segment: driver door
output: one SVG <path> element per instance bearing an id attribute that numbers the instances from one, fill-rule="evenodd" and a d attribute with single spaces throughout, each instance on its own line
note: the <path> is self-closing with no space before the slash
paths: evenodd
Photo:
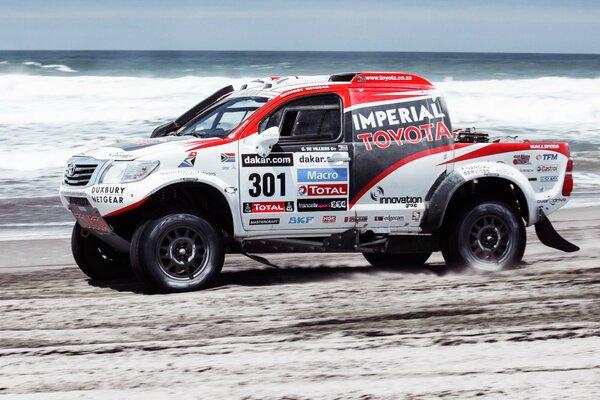
<path id="1" fill-rule="evenodd" d="M 355 213 L 349 210 L 350 163 L 352 147 L 343 139 L 342 100 L 335 94 L 305 96 L 288 101 L 262 120 L 259 125 L 258 135 L 271 127 L 279 127 L 280 139 L 266 158 L 258 156 L 254 142 L 256 134 L 240 142 L 240 200 L 242 207 L 242 219 L 245 230 L 300 230 L 353 228 L 355 224 Z"/>

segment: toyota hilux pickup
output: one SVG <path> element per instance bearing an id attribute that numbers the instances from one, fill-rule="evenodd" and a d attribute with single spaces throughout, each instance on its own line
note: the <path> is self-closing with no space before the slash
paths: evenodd
<path id="1" fill-rule="evenodd" d="M 414 74 L 368 72 L 315 77 L 272 77 L 257 79 L 235 90 L 232 86 L 222 88 L 177 118 L 156 128 L 149 138 L 114 144 L 73 156 L 68 162 L 59 197 L 76 219 L 72 235 L 72 253 L 81 270 L 92 279 L 111 279 L 133 274 L 150 290 L 164 292 L 196 290 L 211 285 L 222 269 L 225 253 L 240 253 L 272 266 L 268 260 L 257 254 L 299 252 L 358 252 L 373 266 L 397 267 L 423 265 L 434 251 L 441 251 L 448 266 L 468 266 L 480 271 L 496 271 L 520 264 L 526 244 L 526 226 L 535 225 L 536 234 L 544 244 L 567 252 L 579 249 L 556 233 L 546 216 L 567 204 L 573 188 L 572 165 L 568 143 L 531 141 L 490 136 L 474 129 L 453 130 L 445 100 L 430 82 Z"/>

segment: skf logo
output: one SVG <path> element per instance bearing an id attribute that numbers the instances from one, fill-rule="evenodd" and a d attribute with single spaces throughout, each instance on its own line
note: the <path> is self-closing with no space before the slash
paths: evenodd
<path id="1" fill-rule="evenodd" d="M 544 154 L 540 154 L 536 156 L 536 160 L 541 161 L 541 160 L 545 161 L 554 160 L 558 160 L 558 154 L 546 153 Z"/>
<path id="2" fill-rule="evenodd" d="M 309 224 L 313 222 L 314 221 L 314 217 L 313 216 L 309 216 L 303 217 L 304 216 L 301 216 L 297 217 L 290 217 L 289 220 L 289 224 Z"/>

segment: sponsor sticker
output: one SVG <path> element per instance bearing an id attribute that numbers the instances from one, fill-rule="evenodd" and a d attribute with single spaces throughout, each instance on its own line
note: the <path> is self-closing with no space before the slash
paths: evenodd
<path id="1" fill-rule="evenodd" d="M 256 154 L 244 154 L 241 156 L 242 162 L 242 166 L 247 167 L 256 167 L 289 166 L 293 166 L 293 153 L 273 153 L 266 157 L 261 157 Z"/>
<path id="2" fill-rule="evenodd" d="M 194 166 L 196 158 L 196 152 L 190 152 L 188 155 L 182 162 L 178 167 L 179 168 L 190 168 Z"/>
<path id="3" fill-rule="evenodd" d="M 297 172 L 298 182 L 317 182 L 340 181 L 347 181 L 347 169 L 343 168 L 320 168 L 306 169 L 300 168 Z"/>
<path id="4" fill-rule="evenodd" d="M 407 208 L 416 207 L 417 203 L 422 203 L 422 197 L 418 196 L 385 196 L 385 192 L 383 188 L 377 185 L 370 193 L 371 199 L 382 204 L 404 204 Z"/>
<path id="5" fill-rule="evenodd" d="M 298 158 L 298 162 L 303 163 L 307 163 L 311 164 L 316 163 L 326 163 L 328 156 L 314 155 L 310 154 L 312 155 L 302 155 Z"/>
<path id="6" fill-rule="evenodd" d="M 374 217 L 374 221 L 379 222 L 400 222 L 404 221 L 404 217 L 402 216 L 393 215 L 390 215 L 386 216 L 376 216 Z"/>
<path id="7" fill-rule="evenodd" d="M 102 217 L 94 215 L 85 214 L 79 213 L 73 213 L 74 216 L 79 223 L 82 228 L 91 229 L 99 231 L 110 232 L 111 230 L 107 224 Z"/>
<path id="8" fill-rule="evenodd" d="M 313 222 L 314 222 L 315 218 L 314 216 L 292 216 L 294 217 L 290 217 L 288 223 L 291 224 L 309 224 Z"/>
<path id="9" fill-rule="evenodd" d="M 540 178 L 540 182 L 557 182 L 558 180 L 558 176 L 541 176 Z"/>
<path id="10" fill-rule="evenodd" d="M 562 203 L 567 201 L 567 199 L 565 198 L 548 198 L 550 199 L 538 200 L 537 199 L 537 203 L 540 204 L 547 204 L 554 205 L 558 203 Z"/>
<path id="11" fill-rule="evenodd" d="M 235 153 L 221 153 L 221 162 L 224 163 L 235 163 L 236 160 Z"/>
<path id="12" fill-rule="evenodd" d="M 324 223 L 335 223 L 336 221 L 336 216 L 334 215 L 332 216 L 323 216 L 322 221 Z"/>
<path id="13" fill-rule="evenodd" d="M 543 154 L 539 154 L 536 156 L 536 160 L 541 161 L 554 161 L 558 160 L 558 154 L 554 153 L 545 153 Z"/>
<path id="14" fill-rule="evenodd" d="M 329 199 L 298 199 L 297 202 L 298 212 L 325 211 L 340 211 L 347 210 L 347 198 L 331 198 Z"/>
<path id="15" fill-rule="evenodd" d="M 91 200 L 98 204 L 124 204 L 124 199 L 123 195 L 125 188 L 124 186 L 93 186 L 91 189 Z"/>
<path id="16" fill-rule="evenodd" d="M 335 151 L 339 149 L 335 146 L 301 146 L 300 149 L 303 152 L 309 152 L 311 151 L 318 152 Z"/>
<path id="17" fill-rule="evenodd" d="M 276 225 L 280 223 L 280 219 L 278 218 L 268 218 L 264 219 L 250 219 L 248 224 L 252 226 L 257 225 Z"/>
<path id="18" fill-rule="evenodd" d="M 530 164 L 530 155 L 526 154 L 520 154 L 518 155 L 514 155 L 513 158 L 513 164 L 515 165 L 519 165 Z"/>
<path id="19" fill-rule="evenodd" d="M 558 149 L 560 146 L 556 144 L 531 144 L 530 147 L 530 149 L 538 150 L 553 149 Z"/>
<path id="20" fill-rule="evenodd" d="M 367 222 L 368 218 L 367 216 L 347 216 L 345 217 L 344 218 L 344 222 L 353 222 L 358 223 L 363 222 Z"/>
<path id="21" fill-rule="evenodd" d="M 541 173 L 550 172 L 556 172 L 559 170 L 559 166 L 557 165 L 541 165 L 537 167 L 537 172 L 543 172 Z"/>
<path id="22" fill-rule="evenodd" d="M 298 185 L 298 196 L 339 196 L 348 194 L 348 185 L 345 183 L 338 184 L 314 184 Z"/>
<path id="23" fill-rule="evenodd" d="M 247 202 L 243 203 L 243 213 L 263 213 L 286 212 L 294 212 L 294 201 L 281 201 L 279 202 Z"/>
<path id="24" fill-rule="evenodd" d="M 412 219 L 413 221 L 417 221 L 421 219 L 421 211 L 413 211 L 412 215 Z"/>

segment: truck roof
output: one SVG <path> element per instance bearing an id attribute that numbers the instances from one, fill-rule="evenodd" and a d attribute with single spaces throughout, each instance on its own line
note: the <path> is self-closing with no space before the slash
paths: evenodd
<path id="1" fill-rule="evenodd" d="M 324 85 L 341 85 L 354 88 L 381 87 L 395 88 L 401 91 L 410 90 L 430 90 L 435 88 L 429 81 L 417 75 L 400 72 L 352 72 L 348 73 L 339 73 L 331 75 L 301 76 L 272 76 L 255 79 L 241 86 L 237 95 L 243 95 L 262 96 L 272 98 L 291 90 Z"/>

